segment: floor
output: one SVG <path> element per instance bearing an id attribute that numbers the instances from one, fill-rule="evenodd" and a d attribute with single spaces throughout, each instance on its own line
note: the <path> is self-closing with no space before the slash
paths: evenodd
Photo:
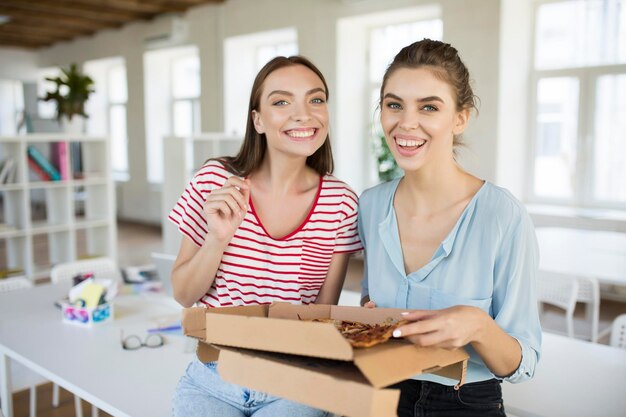
<path id="1" fill-rule="evenodd" d="M 120 221 L 118 221 L 117 239 L 118 243 L 118 262 L 121 267 L 145 265 L 151 263 L 150 253 L 154 252 L 161 252 L 162 248 L 161 235 L 161 228 L 158 226 Z"/>
<path id="2" fill-rule="evenodd" d="M 75 412 L 73 395 L 60 388 L 59 403 L 58 407 L 52 407 L 52 383 L 47 383 L 37 386 L 37 417 L 75 417 Z M 30 390 L 25 390 L 14 394 L 13 398 L 14 412 L 14 417 L 29 417 L 29 409 Z M 84 401 L 82 401 L 83 416 L 91 416 L 91 405 Z M 111 417 L 109 414 L 99 410 L 99 417 Z"/>
<path id="3" fill-rule="evenodd" d="M 160 227 L 119 221 L 118 226 L 118 257 L 120 267 L 145 265 L 151 262 L 150 253 L 161 251 L 161 232 Z M 69 393 L 62 390 L 59 407 L 55 408 L 51 406 L 52 384 L 45 384 L 37 387 L 38 410 L 37 417 L 75 417 L 73 398 Z M 363 274 L 363 260 L 358 257 L 353 257 L 350 261 L 344 289 L 355 292 L 360 292 L 360 281 Z M 602 300 L 600 317 L 602 321 L 611 322 L 617 315 L 626 313 L 626 303 L 608 300 Z M 29 405 L 29 390 L 14 393 L 15 417 L 28 417 Z M 83 401 L 83 414 L 86 416 L 90 415 L 91 409 L 87 403 Z M 109 417 L 106 413 L 100 412 L 100 417 Z M 577 316 L 581 317 L 584 312 L 577 310 Z M 608 338 L 600 341 L 607 344 Z"/>

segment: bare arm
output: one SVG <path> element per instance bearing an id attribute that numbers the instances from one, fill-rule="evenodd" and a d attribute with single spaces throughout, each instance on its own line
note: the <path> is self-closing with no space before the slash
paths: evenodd
<path id="1" fill-rule="evenodd" d="M 347 270 L 350 253 L 335 253 L 332 258 L 327 276 L 315 302 L 317 304 L 331 304 L 336 305 L 338 302 L 345 278 Z"/>
<path id="2" fill-rule="evenodd" d="M 207 221 L 208 232 L 201 247 L 196 246 L 187 236 L 183 237 L 177 258 L 173 267 L 171 280 L 175 299 L 185 307 L 189 307 L 202 297 L 210 288 L 213 282 L 224 252 L 235 232 L 243 220 L 246 212 L 249 195 L 249 186 L 247 181 L 233 176 L 227 180 L 223 187 L 212 191 L 203 206 L 203 213 Z"/>
<path id="3" fill-rule="evenodd" d="M 219 242 L 215 242 L 207 237 L 200 248 L 188 237 L 184 236 L 182 240 L 178 255 L 174 264 L 171 277 L 174 295 L 174 297 L 183 307 L 190 307 L 208 291 L 213 283 L 215 275 L 221 261 L 223 253 L 226 247 Z"/>
<path id="4" fill-rule="evenodd" d="M 521 363 L 522 357 L 522 352 L 521 347 L 518 341 L 507 333 L 490 317 L 485 312 L 485 324 L 482 331 L 477 336 L 472 345 L 476 351 L 481 357 L 487 366 L 496 376 L 505 377 L 514 373 Z"/>
<path id="5" fill-rule="evenodd" d="M 470 343 L 483 360 L 488 368 L 496 375 L 500 377 L 505 377 L 513 374 L 518 367 L 522 358 L 521 347 L 516 339 L 507 334 L 487 313 L 477 307 L 465 306 L 457 306 L 441 310 L 421 310 L 405 314 L 402 318 L 413 322 L 397 329 L 398 333 L 394 332 L 395 337 L 403 336 L 420 346 L 434 346 L 448 348 L 455 348 L 464 346 Z"/>

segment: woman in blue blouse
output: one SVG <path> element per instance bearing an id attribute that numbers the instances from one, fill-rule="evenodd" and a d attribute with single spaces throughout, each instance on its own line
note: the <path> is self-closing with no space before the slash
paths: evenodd
<path id="1" fill-rule="evenodd" d="M 394 337 L 405 337 L 417 345 L 450 348 L 465 347 L 470 355 L 466 384 L 458 388 L 453 380 L 433 375 L 420 375 L 399 384 L 401 396 L 398 412 L 399 417 L 436 416 L 504 416 L 500 384 L 502 380 L 519 382 L 532 377 L 539 357 L 541 336 L 535 293 L 535 281 L 538 265 L 538 250 L 532 223 L 522 204 L 507 191 L 466 172 L 455 161 L 455 149 L 475 107 L 475 97 L 469 83 L 469 73 L 453 47 L 445 43 L 426 39 L 408 46 L 400 51 L 385 73 L 380 95 L 381 121 L 387 144 L 405 174 L 402 178 L 382 184 L 364 192 L 359 201 L 359 230 L 366 252 L 366 273 L 363 281 L 362 304 L 369 306 L 405 308 L 418 311 L 403 315 L 410 323 L 396 330 Z"/>

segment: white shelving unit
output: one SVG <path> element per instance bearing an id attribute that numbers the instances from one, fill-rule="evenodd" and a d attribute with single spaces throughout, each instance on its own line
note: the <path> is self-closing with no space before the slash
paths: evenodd
<path id="1" fill-rule="evenodd" d="M 0 162 L 12 157 L 16 164 L 15 182 L 0 185 L 0 269 L 21 269 L 26 277 L 32 280 L 48 276 L 52 265 L 93 256 L 106 256 L 116 259 L 115 195 L 110 166 L 110 150 L 108 138 L 65 134 L 35 134 L 22 136 L 6 137 L 0 136 Z M 67 150 L 65 163 L 71 168 L 69 178 L 56 181 L 42 181 L 28 165 L 27 146 L 35 146 L 49 161 L 52 145 L 65 142 Z M 75 155 L 70 149 L 74 143 L 80 143 L 81 175 L 74 175 L 71 169 Z"/>
<path id="2" fill-rule="evenodd" d="M 162 220 L 163 248 L 166 254 L 178 254 L 181 237 L 177 229 L 167 218 L 170 210 L 175 204 L 194 174 L 204 163 L 208 159 L 223 156 L 235 156 L 243 141 L 243 137 L 216 132 L 208 132 L 188 137 L 179 137 L 173 136 L 164 138 L 164 177 L 162 193 Z"/>

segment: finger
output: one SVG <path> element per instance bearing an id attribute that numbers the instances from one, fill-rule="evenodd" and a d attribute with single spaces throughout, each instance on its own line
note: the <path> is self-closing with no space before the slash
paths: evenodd
<path id="1" fill-rule="evenodd" d="M 440 330 L 441 326 L 438 320 L 432 319 L 422 319 L 422 320 L 413 322 L 399 327 L 393 332 L 393 337 L 404 337 L 412 335 L 417 335 L 424 334 Z"/>
<path id="2" fill-rule="evenodd" d="M 235 176 L 230 176 L 227 180 L 224 185 L 228 185 L 232 186 L 237 187 L 242 190 L 247 189 L 245 190 L 249 190 L 249 183 L 247 179 L 243 179 L 239 177 Z"/>
<path id="3" fill-rule="evenodd" d="M 445 347 L 448 345 L 445 335 L 440 331 L 436 331 L 428 333 L 417 335 L 410 335 L 405 338 L 409 340 L 416 345 L 426 347 L 430 346 Z"/>
<path id="4" fill-rule="evenodd" d="M 226 186 L 212 192 L 212 196 L 224 196 L 228 195 L 235 199 L 241 211 L 247 211 L 247 201 L 242 191 L 235 186 Z"/>
<path id="5" fill-rule="evenodd" d="M 376 308 L 376 306 L 375 302 L 371 301 L 369 301 L 363 305 L 365 306 L 363 307 L 370 308 Z"/>
<path id="6" fill-rule="evenodd" d="M 232 211 L 228 204 L 223 200 L 216 200 L 212 201 L 208 201 L 205 207 L 205 212 L 208 214 L 222 213 L 224 216 L 229 217 L 233 215 Z"/>
<path id="7" fill-rule="evenodd" d="M 235 198 L 230 194 L 225 194 L 223 195 L 222 196 L 222 200 L 228 205 L 232 212 L 232 213 L 237 215 L 242 218 L 244 211 Z"/>
<path id="8" fill-rule="evenodd" d="M 241 191 L 243 194 L 246 203 L 247 205 L 250 199 L 250 193 L 251 189 L 250 182 L 247 178 L 246 180 L 245 178 L 244 183 L 246 187 L 241 187 Z"/>
<path id="9" fill-rule="evenodd" d="M 435 316 L 436 312 L 433 310 L 413 310 L 409 311 L 400 313 L 401 318 L 404 320 L 414 321 L 421 320 Z"/>

